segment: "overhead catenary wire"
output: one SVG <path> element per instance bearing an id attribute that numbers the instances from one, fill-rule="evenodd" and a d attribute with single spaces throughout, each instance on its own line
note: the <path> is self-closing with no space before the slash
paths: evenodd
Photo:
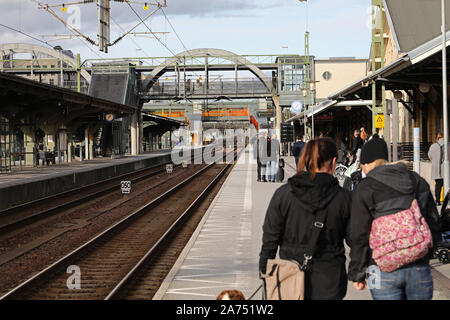
<path id="1" fill-rule="evenodd" d="M 182 40 L 178 34 L 170 21 L 165 13 L 164 9 L 161 8 L 161 10 L 166 20 L 169 24 L 171 28 L 180 42 L 184 48 L 191 56 L 192 58 L 192 54 L 191 54 L 189 49 L 187 48 Z"/>
<path id="2" fill-rule="evenodd" d="M 66 28 L 72 31 L 70 32 L 76 36 L 77 36 L 78 40 L 82 42 L 90 51 L 96 55 L 101 59 L 104 58 L 101 56 L 91 48 L 82 40 L 78 38 L 79 34 L 78 34 L 71 29 L 72 28 Z M 39 5 L 40 6 L 44 6 L 37 0 L 30 0 L 32 1 Z M 54 48 L 53 46 L 47 43 L 47 44 L 53 48 Z M 56 13 L 53 12 L 53 13 L 56 17 Z M 63 22 L 66 26 L 67 27 L 66 23 Z M 82 37 L 85 37 L 83 34 Z M 42 41 L 38 39 L 38 41 Z"/>
<path id="3" fill-rule="evenodd" d="M 0 23 L 0 27 L 1 26 L 8 29 L 16 32 L 26 36 L 37 41 L 42 43 L 52 48 L 52 49 L 55 47 L 46 41 L 41 40 L 35 37 L 34 37 L 27 33 L 16 29 L 14 28 Z"/>
<path id="4" fill-rule="evenodd" d="M 161 8 L 161 10 L 165 18 L 165 19 L 169 24 L 171 28 L 182 45 L 184 47 L 185 51 L 187 51 L 191 58 L 192 58 L 201 63 L 202 62 L 197 59 L 195 59 L 193 55 L 192 55 L 190 51 L 186 46 L 179 35 L 178 34 L 170 21 L 167 16 L 163 8 Z M 193 73 L 197 75 L 195 72 Z"/>
<path id="5" fill-rule="evenodd" d="M 177 57 L 178 60 L 180 58 L 165 44 L 158 38 L 145 22 L 134 9 L 127 1 L 127 3 L 130 8 L 134 13 L 141 21 L 149 31 L 151 33 L 155 36 L 156 40 L 160 43 L 175 57 Z"/>
<path id="6" fill-rule="evenodd" d="M 136 41 L 131 37 L 128 38 L 136 45 L 137 49 L 141 49 L 149 58 L 150 56 Z M 123 31 L 121 32 L 126 32 L 117 22 L 113 17 L 114 16 L 111 16 L 111 20 Z"/>

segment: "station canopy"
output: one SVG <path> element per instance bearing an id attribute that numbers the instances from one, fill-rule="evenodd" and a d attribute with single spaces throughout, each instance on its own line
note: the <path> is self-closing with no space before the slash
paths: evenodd
<path id="1" fill-rule="evenodd" d="M 385 84 L 386 90 L 413 90 L 424 84 L 440 89 L 442 85 L 442 39 L 440 26 L 441 22 L 441 8 L 439 0 L 384 0 L 387 19 L 393 35 L 399 54 L 399 58 L 382 68 L 347 86 L 327 99 L 340 102 L 372 100 L 372 81 Z M 450 6 L 447 7 L 446 47 L 450 46 Z M 449 52 L 447 49 L 447 59 L 450 58 Z"/>
<path id="2" fill-rule="evenodd" d="M 2 102 L 0 106 L 0 114 L 13 121 L 19 121 L 29 116 L 39 116 L 40 120 L 61 118 L 65 121 L 94 121 L 104 114 L 112 113 L 119 117 L 133 114 L 136 110 L 136 107 L 131 106 L 118 103 L 80 93 L 67 89 L 38 82 L 22 77 L 4 73 L 0 73 L 0 98 Z"/>

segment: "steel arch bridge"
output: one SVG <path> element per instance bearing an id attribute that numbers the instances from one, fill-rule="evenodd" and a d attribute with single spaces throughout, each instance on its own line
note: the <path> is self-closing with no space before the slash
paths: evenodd
<path id="1" fill-rule="evenodd" d="M 71 66 L 76 70 L 78 67 L 77 60 L 65 54 L 61 51 L 44 47 L 42 46 L 32 44 L 20 43 L 10 43 L 6 44 L 0 45 L 0 57 L 9 56 L 7 55 L 18 53 L 31 53 L 36 59 L 39 57 L 49 58 L 53 58 L 64 61 Z M 81 69 L 80 73 L 83 78 L 90 84 L 91 76 L 87 70 Z"/>
<path id="2" fill-rule="evenodd" d="M 187 71 L 204 70 L 206 74 L 206 85 L 203 85 L 201 91 L 196 91 L 193 85 L 187 84 L 185 77 L 183 83 L 173 84 L 173 86 L 177 90 L 167 90 L 168 96 L 179 95 L 184 91 L 185 95 L 187 87 L 191 97 L 201 99 L 205 96 L 221 95 L 228 96 L 238 96 L 239 81 L 242 89 L 246 85 L 238 80 L 236 75 L 235 84 L 232 84 L 233 81 L 225 82 L 221 82 L 221 88 L 214 88 L 214 84 L 209 83 L 208 73 L 211 69 L 208 62 L 214 59 L 221 59 L 229 61 L 231 65 L 235 66 L 234 71 L 245 69 L 249 71 L 258 78 L 258 82 L 252 84 L 251 92 L 246 93 L 247 95 L 251 93 L 252 96 L 266 96 L 270 97 L 276 93 L 276 88 L 273 84 L 272 80 L 256 65 L 244 57 L 226 50 L 211 48 L 201 48 L 182 52 L 173 57 L 168 58 L 158 66 L 155 66 L 140 86 L 141 95 L 145 97 L 150 90 L 157 93 L 164 93 L 158 88 L 162 85 L 157 81 L 167 72 L 176 70 L 179 74 L 184 67 Z M 213 70 L 230 70 L 229 67 L 221 69 L 216 65 Z M 190 60 L 192 64 L 186 65 L 186 60 Z M 246 86 L 249 87 L 249 82 Z"/>

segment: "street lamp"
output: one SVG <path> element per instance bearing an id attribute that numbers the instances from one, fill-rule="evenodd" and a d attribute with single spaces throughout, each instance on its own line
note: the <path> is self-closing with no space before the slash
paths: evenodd
<path id="1" fill-rule="evenodd" d="M 307 0 L 299 0 L 300 3 L 305 2 L 306 8 L 306 30 L 304 31 L 308 32 L 308 7 Z"/>

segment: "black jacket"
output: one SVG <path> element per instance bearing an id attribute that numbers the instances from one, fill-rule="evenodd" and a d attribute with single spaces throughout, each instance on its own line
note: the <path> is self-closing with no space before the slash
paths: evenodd
<path id="1" fill-rule="evenodd" d="M 355 138 L 354 138 L 353 142 L 353 146 L 351 154 L 354 155 L 356 155 L 357 150 L 362 147 L 364 143 L 363 139 L 359 136 Z"/>
<path id="2" fill-rule="evenodd" d="M 372 222 L 374 217 L 372 208 L 378 203 L 391 199 L 397 199 L 390 204 L 391 208 L 385 207 L 383 212 L 390 212 L 395 213 L 409 208 L 415 195 L 414 186 L 407 168 L 403 163 L 398 164 L 379 166 L 372 170 L 358 185 L 353 194 L 351 216 L 351 241 L 352 243 L 350 256 L 351 260 L 349 267 L 349 280 L 356 282 L 363 282 L 366 278 L 366 268 L 371 265 L 377 265 L 371 258 L 372 252 L 369 246 L 369 240 Z M 422 213 L 432 233 L 434 243 L 440 240 L 440 232 L 439 217 L 428 183 L 416 173 L 413 173 L 418 187 L 418 196 L 416 196 Z M 421 265 L 429 263 L 429 256 L 414 262 L 409 265 Z M 399 201 L 399 196 L 410 195 L 409 201 Z"/>
<path id="3" fill-rule="evenodd" d="M 305 299 L 341 299 L 345 296 L 347 288 L 347 276 L 345 266 L 345 259 L 344 239 L 349 240 L 349 224 L 351 204 L 350 193 L 340 187 L 336 178 L 326 173 L 318 173 L 312 181 L 308 172 L 289 178 L 287 184 L 280 187 L 273 196 L 267 210 L 263 230 L 263 239 L 259 267 L 264 273 L 267 260 L 275 258 L 279 246 L 280 248 L 279 255 L 280 259 L 293 259 L 303 264 L 305 249 L 307 247 L 317 210 L 326 209 L 328 214 L 319 238 L 317 249 L 312 261 L 312 268 L 305 273 Z"/>
<path id="4" fill-rule="evenodd" d="M 298 141 L 294 143 L 292 149 L 292 153 L 295 158 L 299 158 L 303 149 L 305 142 L 301 141 Z"/>

